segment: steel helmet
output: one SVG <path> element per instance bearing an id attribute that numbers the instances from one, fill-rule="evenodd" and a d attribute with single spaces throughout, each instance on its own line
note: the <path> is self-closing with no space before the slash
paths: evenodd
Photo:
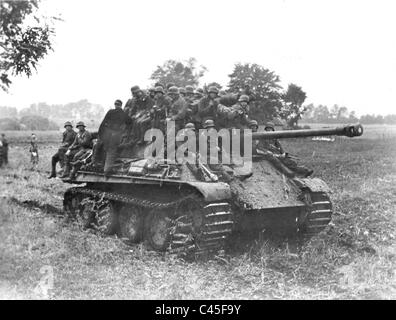
<path id="1" fill-rule="evenodd" d="M 205 129 L 213 127 L 215 127 L 214 122 L 213 120 L 209 119 L 205 121 L 203 126 Z"/>
<path id="2" fill-rule="evenodd" d="M 249 102 L 249 96 L 245 95 L 241 95 L 238 100 L 238 102 Z"/>

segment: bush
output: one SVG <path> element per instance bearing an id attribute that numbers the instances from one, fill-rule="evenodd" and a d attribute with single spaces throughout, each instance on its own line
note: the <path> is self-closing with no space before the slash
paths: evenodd
<path id="1" fill-rule="evenodd" d="M 21 130 L 21 128 L 20 124 L 18 120 L 14 118 L 4 118 L 0 119 L 0 130 L 4 131 L 13 130 Z"/>
<path id="2" fill-rule="evenodd" d="M 26 115 L 28 116 L 23 116 L 20 120 L 20 124 L 25 126 L 26 130 L 55 130 L 59 129 L 58 125 L 53 122 L 49 121 L 48 118 L 42 117 L 43 116 L 31 115 Z"/>

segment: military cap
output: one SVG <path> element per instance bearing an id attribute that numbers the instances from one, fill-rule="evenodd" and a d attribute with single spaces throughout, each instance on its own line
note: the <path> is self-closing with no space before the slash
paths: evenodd
<path id="1" fill-rule="evenodd" d="M 203 95 L 204 94 L 204 90 L 201 88 L 197 88 L 195 91 L 196 94 L 199 94 Z"/>
<path id="2" fill-rule="evenodd" d="M 182 94 L 186 94 L 186 91 L 184 87 L 180 87 L 179 89 L 179 93 Z"/>
<path id="3" fill-rule="evenodd" d="M 71 122 L 69 121 L 68 121 L 64 123 L 64 127 L 69 126 L 73 127 Z"/>
<path id="4" fill-rule="evenodd" d="M 265 130 L 266 128 L 270 128 L 274 129 L 274 123 L 270 122 L 267 122 L 265 125 Z"/>
<path id="5" fill-rule="evenodd" d="M 122 106 L 122 101 L 118 99 L 114 102 L 115 105 L 119 105 Z"/>
<path id="6" fill-rule="evenodd" d="M 249 127 L 258 127 L 258 122 L 255 120 L 250 120 L 248 124 Z"/>
<path id="7" fill-rule="evenodd" d="M 245 95 L 241 95 L 238 100 L 238 102 L 249 102 L 249 96 Z"/>
<path id="8" fill-rule="evenodd" d="M 208 93 L 214 93 L 218 94 L 219 91 L 217 87 L 213 86 L 211 86 L 210 88 L 209 86 Z"/>
<path id="9" fill-rule="evenodd" d="M 175 86 L 173 86 L 168 89 L 168 94 L 179 94 L 179 89 Z"/>
<path id="10" fill-rule="evenodd" d="M 194 89 L 193 86 L 189 85 L 188 84 L 185 88 L 186 93 L 190 93 L 193 94 L 194 93 Z"/>
<path id="11" fill-rule="evenodd" d="M 164 90 L 162 86 L 156 86 L 154 91 L 155 93 L 159 92 L 163 94 L 165 94 Z"/>
<path id="12" fill-rule="evenodd" d="M 192 123 L 188 123 L 185 125 L 185 129 L 190 129 L 195 130 L 195 125 Z"/>
<path id="13" fill-rule="evenodd" d="M 131 90 L 132 92 L 136 92 L 141 91 L 140 87 L 136 85 L 132 87 Z"/>
<path id="14" fill-rule="evenodd" d="M 209 119 L 205 121 L 203 127 L 206 129 L 211 127 L 215 127 L 214 122 L 213 120 Z"/>
<path id="15" fill-rule="evenodd" d="M 222 96 L 226 95 L 226 91 L 222 90 L 220 90 L 219 93 L 220 96 Z"/>
<path id="16" fill-rule="evenodd" d="M 77 128 L 80 126 L 86 127 L 84 123 L 85 122 L 79 121 L 76 125 Z"/>

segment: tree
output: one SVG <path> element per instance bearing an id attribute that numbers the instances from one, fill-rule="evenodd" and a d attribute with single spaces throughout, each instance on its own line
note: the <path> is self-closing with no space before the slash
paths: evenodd
<path id="1" fill-rule="evenodd" d="M 282 97 L 285 103 L 279 113 L 281 117 L 286 120 L 289 127 L 293 127 L 297 126 L 297 123 L 301 118 L 306 109 L 302 104 L 303 104 L 306 98 L 306 93 L 302 89 L 302 88 L 296 85 L 291 83 L 288 87 L 287 91 L 282 95 Z"/>
<path id="2" fill-rule="evenodd" d="M 199 84 L 199 79 L 204 75 L 207 70 L 207 68 L 203 66 L 197 66 L 197 62 L 195 58 L 191 58 L 186 61 L 167 60 L 162 66 L 157 66 L 157 68 L 152 74 L 150 78 L 151 80 L 165 84 L 170 83 L 175 83 L 175 85 L 179 87 L 183 87 L 187 85 L 191 85 L 196 86 Z"/>
<path id="3" fill-rule="evenodd" d="M 251 99 L 255 101 L 250 103 L 252 113 L 259 117 L 263 117 L 266 119 L 271 119 L 277 115 L 278 111 L 282 106 L 281 95 L 279 91 L 281 89 L 279 76 L 273 72 L 257 64 L 248 64 L 250 63 L 242 64 L 239 63 L 234 66 L 233 72 L 229 75 L 230 79 L 228 86 L 231 92 L 248 93 Z"/>
<path id="4" fill-rule="evenodd" d="M 36 68 L 38 61 L 42 59 L 52 49 L 51 40 L 51 36 L 54 35 L 54 30 L 50 25 L 54 19 L 61 19 L 54 17 L 42 17 L 37 14 L 38 5 L 40 0 L 20 1 L 9 1 L 2 0 L 0 3 L 0 86 L 2 90 L 7 91 L 11 83 L 10 75 L 17 75 L 24 74 L 29 77 Z"/>

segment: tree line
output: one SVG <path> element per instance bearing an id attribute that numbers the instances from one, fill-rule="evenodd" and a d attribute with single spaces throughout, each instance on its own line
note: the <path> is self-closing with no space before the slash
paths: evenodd
<path id="1" fill-rule="evenodd" d="M 32 104 L 28 107 L 20 110 L 14 107 L 0 106 L 0 130 L 56 130 L 60 128 L 65 121 L 84 121 L 91 127 L 97 127 L 104 115 L 105 111 L 102 105 L 90 103 L 86 98 L 78 101 L 65 104 L 50 104 L 43 102 Z"/>
<path id="2" fill-rule="evenodd" d="M 383 116 L 382 115 L 368 114 L 362 115 L 359 117 L 357 116 L 355 111 L 349 111 L 347 107 L 343 106 L 340 106 L 336 104 L 329 108 L 328 106 L 319 104 L 319 105 L 309 104 L 304 107 L 304 111 L 300 121 L 310 123 L 326 123 L 330 124 L 345 123 L 354 123 L 358 122 L 364 124 L 396 124 L 396 114 L 391 114 Z"/>

